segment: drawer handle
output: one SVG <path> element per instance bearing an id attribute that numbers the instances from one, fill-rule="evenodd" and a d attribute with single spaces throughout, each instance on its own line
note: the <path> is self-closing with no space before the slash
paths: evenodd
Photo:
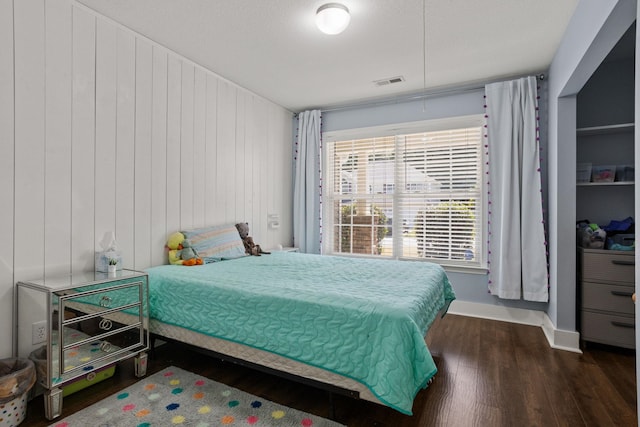
<path id="1" fill-rule="evenodd" d="M 99 305 L 106 308 L 110 307 L 111 303 L 111 298 L 107 296 L 102 296 L 100 300 Z"/>
<path id="2" fill-rule="evenodd" d="M 105 352 L 107 352 L 107 353 L 111 351 L 111 347 L 112 347 L 110 343 L 106 341 L 103 341 L 101 345 L 100 344 L 100 349 Z"/>
<path id="3" fill-rule="evenodd" d="M 616 265 L 624 265 L 631 266 L 635 265 L 635 261 L 621 260 L 612 260 L 611 262 Z"/>
<path id="4" fill-rule="evenodd" d="M 622 327 L 627 328 L 635 328 L 635 326 L 633 323 L 629 323 L 616 321 L 611 321 L 611 324 L 614 326 Z"/>
<path id="5" fill-rule="evenodd" d="M 627 297 L 631 297 L 633 294 L 633 292 L 619 291 L 611 291 L 611 294 L 617 296 Z"/>
<path id="6" fill-rule="evenodd" d="M 112 327 L 112 321 L 108 319 L 102 319 L 99 323 L 99 328 L 106 331 L 110 330 Z"/>

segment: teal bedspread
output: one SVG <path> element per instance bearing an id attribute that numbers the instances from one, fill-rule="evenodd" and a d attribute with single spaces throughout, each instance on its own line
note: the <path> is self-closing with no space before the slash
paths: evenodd
<path id="1" fill-rule="evenodd" d="M 413 400 L 418 391 L 425 386 L 437 370 L 423 337 L 439 311 L 447 309 L 455 294 L 443 269 L 433 263 L 324 256 L 284 252 L 275 252 L 261 257 L 247 257 L 192 267 L 166 265 L 148 268 L 150 291 L 150 316 L 163 322 L 261 349 L 337 373 L 363 383 L 385 404 L 405 414 L 411 414 Z"/>

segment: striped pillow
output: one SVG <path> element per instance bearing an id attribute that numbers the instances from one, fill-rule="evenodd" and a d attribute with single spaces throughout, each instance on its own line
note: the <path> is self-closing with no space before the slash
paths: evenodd
<path id="1" fill-rule="evenodd" d="M 192 246 L 197 252 L 200 257 L 206 262 L 212 262 L 227 259 L 242 257 L 246 255 L 244 245 L 234 224 L 229 225 L 222 225 L 185 231 L 180 232 L 184 234 L 185 238 L 190 240 Z"/>

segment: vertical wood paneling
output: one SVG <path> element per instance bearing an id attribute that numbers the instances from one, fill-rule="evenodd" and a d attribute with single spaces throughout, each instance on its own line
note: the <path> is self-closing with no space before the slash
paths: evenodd
<path id="1" fill-rule="evenodd" d="M 193 215 L 194 203 L 193 196 L 194 174 L 194 145 L 193 141 L 194 131 L 194 87 L 195 67 L 191 64 L 182 61 L 182 97 L 181 120 L 180 169 L 181 186 L 180 189 L 180 206 L 181 212 L 180 216 L 181 220 L 180 226 L 183 230 L 193 228 Z"/>
<path id="2" fill-rule="evenodd" d="M 234 205 L 235 199 L 232 188 L 230 188 L 230 177 L 234 177 L 235 163 L 235 142 L 236 96 L 236 88 L 228 83 L 221 80 L 218 85 L 218 110 L 217 130 L 218 134 L 217 139 L 217 174 L 216 199 L 221 205 L 220 215 L 215 219 L 221 223 L 229 223 L 236 220 Z"/>
<path id="3" fill-rule="evenodd" d="M 269 200 L 268 214 L 278 214 L 280 217 L 281 229 L 268 229 L 268 233 L 265 237 L 270 247 L 277 245 L 278 243 L 287 244 L 287 241 L 280 241 L 276 239 L 285 237 L 285 228 L 287 223 L 288 212 L 283 212 L 283 208 L 287 196 L 293 191 L 288 187 L 286 176 L 290 176 L 289 162 L 286 151 L 284 151 L 282 141 L 284 141 L 285 136 L 282 125 L 283 117 L 281 110 L 270 104 L 269 110 L 270 136 L 269 140 L 270 162 L 273 166 L 270 171 L 269 175 L 273 184 L 268 192 L 272 195 Z"/>
<path id="4" fill-rule="evenodd" d="M 176 231 L 180 230 L 181 219 L 180 218 L 180 207 L 181 197 L 180 193 L 181 185 L 180 160 L 181 156 L 180 143 L 181 134 L 180 131 L 182 94 L 181 95 L 182 79 L 182 67 L 179 59 L 173 55 L 169 55 L 168 61 L 167 128 L 167 161 L 166 180 L 167 184 L 166 203 L 167 232 L 170 234 Z"/>
<path id="5" fill-rule="evenodd" d="M 235 213 L 234 222 L 247 222 L 245 206 L 246 202 L 245 187 L 244 181 L 248 171 L 245 165 L 245 134 L 246 122 L 245 107 L 247 95 L 244 91 L 237 91 L 236 113 L 235 148 L 234 164 L 239 166 L 232 172 L 234 176 L 233 182 L 235 197 L 233 202 L 235 207 Z"/>
<path id="6" fill-rule="evenodd" d="M 216 198 L 217 192 L 217 188 L 216 184 L 217 180 L 217 99 L 218 79 L 211 74 L 207 74 L 206 91 L 206 130 L 205 153 L 206 162 L 205 177 L 205 219 L 208 224 L 215 224 L 218 212 L 218 204 Z"/>
<path id="7" fill-rule="evenodd" d="M 14 208 L 14 186 L 5 183 L 12 183 L 14 179 L 14 101 L 13 94 L 14 90 L 13 59 L 13 0 L 0 0 L 0 150 L 3 154 L 0 158 L 0 181 L 6 184 L 0 186 L 0 200 L 4 201 L 0 205 L 0 233 L 5 237 L 5 244 L 0 246 L 0 349 L 0 358 L 6 358 L 12 356 L 12 345 L 11 334 L 13 298 L 13 280 L 14 236 L 13 232 Z"/>
<path id="8" fill-rule="evenodd" d="M 167 55 L 164 50 L 153 47 L 153 76 L 152 83 L 153 87 L 152 118 L 151 175 L 151 215 L 150 219 L 151 227 L 151 265 L 158 265 L 166 262 L 164 246 L 167 235 L 166 201 L 167 181 Z"/>
<path id="9" fill-rule="evenodd" d="M 45 112 L 44 92 L 45 76 L 45 60 L 44 1 L 40 0 L 14 1 L 15 101 L 15 169 L 14 254 L 15 280 L 42 276 L 44 271 L 44 154 L 45 128 L 44 124 Z"/>
<path id="10" fill-rule="evenodd" d="M 71 188 L 72 192 L 71 205 L 71 245 L 72 271 L 85 271 L 93 269 L 94 263 L 93 246 L 94 248 L 95 182 L 94 168 L 95 163 L 95 17 L 75 7 L 73 13 L 73 63 L 72 136 L 71 171 L 72 175 Z"/>
<path id="11" fill-rule="evenodd" d="M 116 157 L 117 67 L 117 33 L 114 25 L 98 19 L 96 30 L 96 130 L 95 156 L 96 160 L 95 169 L 95 224 L 96 250 L 102 250 L 100 244 L 105 232 L 116 232 L 116 205 L 117 201 L 116 180 Z"/>
<path id="12" fill-rule="evenodd" d="M 71 269 L 71 146 L 72 46 L 70 42 L 72 38 L 71 24 L 72 20 L 72 9 L 66 0 L 45 1 L 46 31 L 46 43 L 45 47 L 46 63 L 45 87 L 46 91 L 45 118 L 45 247 L 45 275 L 69 273 Z"/>
<path id="13" fill-rule="evenodd" d="M 105 231 L 115 230 L 125 267 L 141 269 L 166 262 L 165 244 L 167 235 L 177 230 L 245 220 L 259 243 L 279 241 L 280 231 L 267 235 L 267 213 L 291 210 L 290 201 L 279 193 L 290 186 L 290 121 L 285 110 L 233 84 L 154 43 L 70 0 L 0 0 L 0 181 L 14 184 L 0 187 L 0 231 L 12 243 L 0 247 L 0 357 L 10 356 L 12 339 L 11 318 L 14 281 L 94 268 L 94 253 Z"/>
<path id="14" fill-rule="evenodd" d="M 194 227 L 203 227 L 207 224 L 205 218 L 205 182 L 206 176 L 205 172 L 206 164 L 205 150 L 206 138 L 206 109 L 207 105 L 206 98 L 207 93 L 206 88 L 207 83 L 206 78 L 206 73 L 201 69 L 197 68 L 195 71 L 194 98 L 194 117 L 193 172 L 194 179 L 193 186 L 193 223 Z"/>
<path id="15" fill-rule="evenodd" d="M 146 40 L 136 39 L 136 75 L 135 150 L 134 176 L 135 190 L 134 207 L 135 211 L 134 220 L 135 268 L 142 269 L 150 265 L 151 261 L 151 226 L 150 222 L 151 212 L 151 153 L 152 115 L 152 47 Z"/>
<path id="16" fill-rule="evenodd" d="M 254 183 L 254 143 L 256 135 L 254 127 L 254 109 L 255 97 L 250 94 L 245 98 L 244 109 L 244 118 L 245 124 L 244 128 L 245 144 L 245 151 L 243 164 L 243 168 L 245 172 L 244 177 L 244 195 L 245 199 L 244 206 L 244 216 L 241 220 L 247 222 L 251 225 L 255 222 L 253 217 L 254 207 L 253 187 Z"/>
<path id="17" fill-rule="evenodd" d="M 123 267 L 133 268 L 135 264 L 134 237 L 134 169 L 135 113 L 135 92 L 136 80 L 135 70 L 136 64 L 135 39 L 128 31 L 117 29 L 117 79 L 116 146 L 116 238 L 123 253 Z"/>
<path id="18" fill-rule="evenodd" d="M 277 149 L 279 153 L 278 158 L 282 164 L 280 171 L 280 175 L 276 181 L 280 187 L 281 197 L 280 203 L 277 207 L 280 215 L 280 228 L 275 236 L 276 240 L 271 244 L 276 245 L 280 243 L 286 246 L 292 245 L 293 215 L 293 185 L 292 181 L 293 171 L 293 157 L 292 152 L 293 148 L 292 119 L 292 113 L 279 108 L 278 116 L 274 124 L 279 127 L 278 139 L 279 143 Z"/>
<path id="19" fill-rule="evenodd" d="M 291 178 L 293 174 L 291 148 L 293 144 L 291 132 L 292 114 L 280 109 L 276 124 L 279 128 L 279 145 L 277 149 L 279 152 L 279 158 L 282 163 L 281 172 L 278 183 L 279 183 L 282 197 L 279 205 L 281 225 L 279 232 L 281 240 L 273 243 L 282 243 L 286 245 L 291 245 L 292 215 L 292 209 L 287 209 L 287 206 L 292 206 L 293 202 L 293 187 L 291 184 Z"/>
<path id="20" fill-rule="evenodd" d="M 267 122 L 267 102 L 261 99 L 256 99 L 254 106 L 255 133 L 253 143 L 254 162 L 253 177 L 254 182 L 253 195 L 254 200 L 253 211 L 254 222 L 251 228 L 253 236 L 257 239 L 261 239 L 266 233 L 267 201 L 269 197 L 267 190 L 268 171 L 267 158 L 267 143 L 266 143 L 268 123 Z"/>
<path id="21" fill-rule="evenodd" d="M 272 235 L 276 232 L 268 227 L 268 214 L 279 214 L 277 207 L 278 205 L 277 201 L 282 191 L 280 187 L 281 183 L 277 181 L 282 164 L 278 161 L 277 157 L 276 136 L 274 130 L 275 127 L 273 122 L 275 113 L 272 105 L 268 105 L 266 113 L 268 118 L 267 144 L 267 174 L 269 177 L 267 187 L 267 192 L 269 196 L 267 200 L 267 222 L 265 232 L 261 237 L 267 241 L 272 240 Z"/>

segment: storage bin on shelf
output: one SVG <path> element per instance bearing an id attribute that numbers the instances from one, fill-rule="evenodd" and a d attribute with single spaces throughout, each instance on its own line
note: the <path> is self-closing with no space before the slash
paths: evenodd
<path id="1" fill-rule="evenodd" d="M 634 181 L 635 177 L 635 167 L 632 165 L 618 165 L 616 168 L 616 172 L 615 181 L 622 182 L 630 182 Z"/>
<path id="2" fill-rule="evenodd" d="M 586 183 L 590 182 L 591 178 L 592 164 L 590 163 L 577 163 L 576 176 L 577 183 Z"/>
<path id="3" fill-rule="evenodd" d="M 34 364 L 30 359 L 11 358 L 0 360 L 0 427 L 11 427 L 18 426 L 26 417 L 28 394 L 35 382 L 36 378 Z"/>
<path id="4" fill-rule="evenodd" d="M 616 172 L 616 165 L 602 165 L 600 166 L 593 166 L 592 169 L 591 178 L 592 182 L 613 182 L 615 178 Z"/>

